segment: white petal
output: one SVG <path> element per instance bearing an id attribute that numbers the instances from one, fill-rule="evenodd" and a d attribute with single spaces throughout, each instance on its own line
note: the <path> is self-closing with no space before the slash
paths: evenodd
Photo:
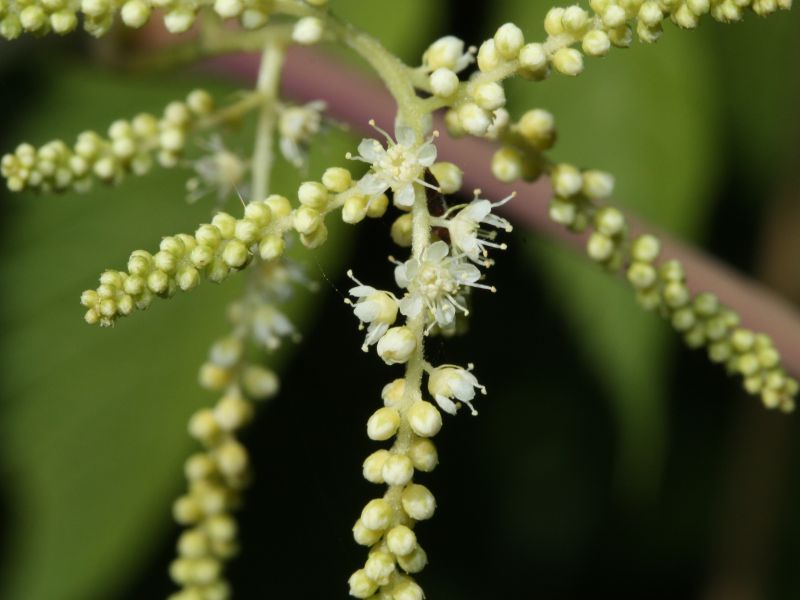
<path id="1" fill-rule="evenodd" d="M 381 144 L 377 140 L 366 138 L 359 143 L 358 152 L 361 157 L 367 161 L 374 164 L 382 158 L 385 154 L 385 150 Z"/>
<path id="2" fill-rule="evenodd" d="M 359 285 L 354 287 L 349 290 L 349 294 L 358 297 L 363 297 L 372 294 L 377 290 L 374 287 L 366 285 Z"/>
<path id="3" fill-rule="evenodd" d="M 400 312 L 404 315 L 411 318 L 416 317 L 421 311 L 423 307 L 422 297 L 417 294 L 411 294 L 405 296 L 399 303 Z"/>
<path id="4" fill-rule="evenodd" d="M 457 406 L 453 401 L 446 397 L 441 395 L 436 395 L 435 399 L 440 408 L 451 415 L 455 415 L 457 411 Z"/>
<path id="5" fill-rule="evenodd" d="M 491 211 L 492 207 L 490 201 L 484 199 L 482 200 L 477 200 L 472 202 L 460 212 L 462 214 L 468 217 L 469 219 L 480 223 Z"/>
<path id="6" fill-rule="evenodd" d="M 449 270 L 457 282 L 464 284 L 476 283 L 481 277 L 481 271 L 474 265 L 466 263 L 459 263 L 461 264 L 453 265 Z"/>
<path id="7" fill-rule="evenodd" d="M 368 328 L 366 337 L 365 338 L 365 344 L 369 346 L 374 344 L 385 334 L 389 327 L 389 325 L 385 323 L 372 323 Z"/>
<path id="8" fill-rule="evenodd" d="M 405 264 L 400 264 L 395 267 L 394 274 L 396 283 L 398 287 L 403 288 L 407 288 L 409 284 L 410 280 L 407 274 Z"/>
<path id="9" fill-rule="evenodd" d="M 372 195 L 380 194 L 386 191 L 389 186 L 382 178 L 373 173 L 369 173 L 360 179 L 358 184 L 358 188 L 367 194 Z"/>
<path id="10" fill-rule="evenodd" d="M 438 324 L 445 327 L 451 325 L 455 319 L 456 309 L 450 302 L 442 301 L 435 307 L 435 317 Z"/>
<path id="11" fill-rule="evenodd" d="M 437 155 L 437 148 L 432 144 L 427 144 L 422 147 L 418 153 L 417 158 L 417 162 L 424 167 L 429 167 L 435 162 Z"/>
<path id="12" fill-rule="evenodd" d="M 381 307 L 375 302 L 364 301 L 356 304 L 353 311 L 357 318 L 361 321 L 367 323 L 372 322 L 377 317 Z"/>
<path id="13" fill-rule="evenodd" d="M 447 256 L 449 249 L 448 244 L 443 241 L 439 240 L 430 245 L 425 252 L 425 259 L 437 263 L 441 262 L 442 259 Z"/>
<path id="14" fill-rule="evenodd" d="M 415 196 L 413 187 L 410 183 L 404 185 L 395 191 L 394 198 L 394 203 L 400 207 L 413 207 Z"/>

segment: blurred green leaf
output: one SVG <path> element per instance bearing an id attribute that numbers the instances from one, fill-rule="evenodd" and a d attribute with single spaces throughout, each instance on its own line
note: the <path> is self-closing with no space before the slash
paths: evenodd
<path id="1" fill-rule="evenodd" d="M 614 202 L 680 236 L 696 237 L 709 211 L 717 168 L 719 124 L 715 116 L 716 84 L 705 40 L 695 32 L 683 32 L 668 26 L 663 39 L 653 46 L 637 44 L 630 50 L 614 49 L 606 59 L 587 59 L 585 72 L 575 79 L 556 75 L 541 83 L 514 81 L 508 88 L 509 108 L 516 115 L 537 106 L 554 112 L 559 127 L 559 140 L 552 157 L 585 167 L 608 170 L 618 178 Z M 591 264 L 588 259 L 549 244 L 532 244 L 531 256 L 551 285 L 552 292 L 614 404 L 618 427 L 619 451 L 618 482 L 629 494 L 651 494 L 658 483 L 665 444 L 665 380 L 669 359 L 669 331 L 655 316 L 641 312 L 627 286 Z M 543 3 L 525 5 L 509 0 L 502 2 L 494 28 L 508 18 L 519 24 L 531 40 L 543 37 L 541 25 L 547 6 Z"/>
<path id="2" fill-rule="evenodd" d="M 108 598 L 140 566 L 170 521 L 171 500 L 183 485 L 181 464 L 192 445 L 184 429 L 193 409 L 213 402 L 213 397 L 196 386 L 196 372 L 214 338 L 227 331 L 223 308 L 241 287 L 244 274 L 237 275 L 221 287 L 205 284 L 191 293 L 155 303 L 147 313 L 124 319 L 112 331 L 84 325 L 78 299 L 82 290 L 93 287 L 100 272 L 107 267 L 122 267 L 133 248 L 154 248 L 161 236 L 191 230 L 211 217 L 211 199 L 187 206 L 183 189 L 186 171 L 158 171 L 145 178 L 129 178 L 117 189 L 99 186 L 89 196 L 5 196 L 0 276 L 6 289 L 1 313 L 3 369 L 2 461 L 14 525 L 5 537 L 14 554 L 6 557 L 0 597 L 20 600 Z M 84 128 L 104 129 L 112 120 L 144 110 L 159 111 L 167 101 L 184 96 L 193 87 L 189 81 L 121 77 L 94 70 L 61 67 L 40 75 L 51 79 L 38 105 L 19 127 L 20 138 L 37 144 L 59 136 L 71 141 Z M 343 232 L 334 226 L 325 250 L 303 255 L 309 275 L 317 278 L 320 269 L 334 269 L 347 252 Z M 307 328 L 318 300 L 301 291 L 289 312 L 294 321 Z M 343 161 L 346 137 L 332 133 L 322 149 L 325 165 Z M 291 169 L 279 164 L 276 188 L 289 191 L 298 182 Z M 311 172 L 319 171 L 319 156 L 312 158 Z"/>
<path id="3" fill-rule="evenodd" d="M 422 52 L 432 40 L 431 36 L 436 32 L 444 16 L 446 7 L 445 3 L 426 0 L 404 0 L 400 2 L 393 0 L 373 0 L 369 2 L 362 0 L 337 0 L 333 8 L 336 13 L 379 40 L 388 49 L 410 64 L 419 64 Z"/>
<path id="4" fill-rule="evenodd" d="M 800 102 L 800 72 L 796 60 L 786 60 L 800 55 L 800 12 L 796 9 L 788 12 L 781 11 L 763 19 L 750 15 L 740 23 L 730 26 L 717 24 L 710 30 L 713 34 L 715 67 L 723 74 L 724 83 L 721 107 L 727 120 L 728 147 L 736 159 L 741 178 L 763 193 L 751 195 L 749 199 L 759 204 L 770 199 L 770 187 L 784 182 L 775 179 L 775 174 L 797 168 L 797 140 L 800 128 L 797 116 L 797 107 Z"/>

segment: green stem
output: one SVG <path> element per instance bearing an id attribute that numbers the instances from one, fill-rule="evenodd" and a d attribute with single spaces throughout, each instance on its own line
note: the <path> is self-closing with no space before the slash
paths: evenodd
<path id="1" fill-rule="evenodd" d="M 257 85 L 257 89 L 262 95 L 262 105 L 257 125 L 252 164 L 252 182 L 251 199 L 261 200 L 265 198 L 270 186 L 270 176 L 274 160 L 274 132 L 276 124 L 276 112 L 275 101 L 277 97 L 280 81 L 280 75 L 285 53 L 285 49 L 282 43 L 275 41 L 269 41 L 263 51 Z"/>
<path id="2" fill-rule="evenodd" d="M 404 414 L 415 401 L 421 398 L 421 388 L 422 376 L 425 367 L 424 350 L 424 333 L 425 323 L 424 312 L 420 312 L 418 316 L 408 320 L 407 325 L 414 335 L 416 342 L 415 350 L 406 365 L 405 378 L 405 392 L 402 404 L 398 408 L 402 419 L 394 449 L 401 453 L 405 453 L 408 449 L 413 438 L 413 433 Z M 415 201 L 412 211 L 412 255 L 419 260 L 430 243 L 430 234 L 431 230 L 427 196 L 423 186 L 415 184 Z"/>

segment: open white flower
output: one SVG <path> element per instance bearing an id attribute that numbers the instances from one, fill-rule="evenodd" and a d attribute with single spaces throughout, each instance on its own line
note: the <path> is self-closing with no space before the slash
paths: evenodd
<path id="1" fill-rule="evenodd" d="M 413 207 L 415 195 L 413 187 L 415 183 L 434 189 L 438 189 L 424 181 L 424 173 L 435 161 L 438 152 L 432 141 L 436 134 L 419 144 L 416 135 L 410 127 L 398 126 L 396 130 L 396 143 L 387 132 L 380 130 L 371 119 L 370 124 L 383 134 L 387 141 L 386 149 L 377 139 L 363 139 L 357 148 L 359 153 L 356 157 L 348 153 L 347 158 L 371 164 L 371 171 L 360 180 L 358 187 L 373 199 L 391 188 L 396 206 L 408 208 Z"/>
<path id="2" fill-rule="evenodd" d="M 241 191 L 244 187 L 244 179 L 249 167 L 249 162 L 227 148 L 219 136 L 213 136 L 208 142 L 198 142 L 199 146 L 209 153 L 191 163 L 197 176 L 189 179 L 186 184 L 187 192 L 187 199 L 191 204 L 209 194 L 216 193 L 219 202 L 226 200 L 233 191 L 237 190 Z"/>
<path id="3" fill-rule="evenodd" d="M 449 220 L 438 219 L 439 223 L 448 228 L 453 247 L 459 252 L 475 262 L 486 264 L 487 248 L 505 249 L 507 245 L 495 243 L 496 231 L 484 229 L 480 225 L 488 225 L 508 232 L 512 232 L 512 226 L 507 220 L 492 213 L 492 209 L 504 204 L 516 195 L 512 194 L 500 201 L 493 203 L 486 199 L 482 199 L 478 197 L 480 190 L 476 190 L 475 199 L 460 210 Z"/>
<path id="4" fill-rule="evenodd" d="M 456 414 L 458 406 L 453 400 L 467 404 L 474 416 L 478 414 L 472 405 L 475 395 L 476 388 L 486 395 L 486 390 L 471 372 L 473 366 L 469 365 L 467 370 L 456 366 L 444 365 L 434 369 L 429 373 L 428 390 L 442 409 L 451 414 Z"/>
<path id="5" fill-rule="evenodd" d="M 443 241 L 437 241 L 426 248 L 420 259 L 412 258 L 404 263 L 398 264 L 395 270 L 395 278 L 398 286 L 409 290 L 400 302 L 399 307 L 402 314 L 410 318 L 417 317 L 423 310 L 427 310 L 430 318 L 430 323 L 426 333 L 436 324 L 443 328 L 453 325 L 457 309 L 467 315 L 469 311 L 463 304 L 462 286 L 477 287 L 494 291 L 494 288 L 478 283 L 481 277 L 479 268 L 459 257 L 449 255 L 449 245 Z"/>
<path id="6" fill-rule="evenodd" d="M 301 106 L 289 106 L 282 109 L 280 113 L 278 126 L 280 132 L 279 147 L 284 158 L 296 167 L 300 168 L 305 164 L 308 146 L 314 136 L 320 131 L 322 120 L 322 113 L 326 108 L 326 102 L 317 100 Z"/>
<path id="7" fill-rule="evenodd" d="M 264 303 L 257 307 L 253 313 L 252 322 L 252 334 L 255 340 L 261 343 L 266 349 L 274 350 L 280 347 L 282 338 L 297 338 L 298 334 L 294 326 L 287 316 L 270 304 Z"/>
<path id="8" fill-rule="evenodd" d="M 362 350 L 367 351 L 369 346 L 376 343 L 396 320 L 398 308 L 398 303 L 394 296 L 387 292 L 379 290 L 371 286 L 365 285 L 354 278 L 351 270 L 348 274 L 358 285 L 349 290 L 349 294 L 359 299 L 354 303 L 349 300 L 345 300 L 354 307 L 353 311 L 360 322 L 360 329 L 364 327 L 364 323 L 368 324 L 367 332 Z"/>

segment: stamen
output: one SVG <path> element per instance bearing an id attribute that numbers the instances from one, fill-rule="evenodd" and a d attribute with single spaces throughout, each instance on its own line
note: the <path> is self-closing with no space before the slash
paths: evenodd
<path id="1" fill-rule="evenodd" d="M 361 282 L 356 278 L 355 277 L 353 272 L 352 269 L 349 269 L 346 274 L 350 278 L 356 283 L 359 285 L 365 285 Z"/>
<path id="2" fill-rule="evenodd" d="M 368 122 L 369 125 L 375 129 L 380 133 L 386 138 L 390 145 L 395 145 L 395 141 L 390 135 L 390 134 L 383 129 L 377 125 L 374 119 L 370 119 Z"/>
<path id="3" fill-rule="evenodd" d="M 418 178 L 414 180 L 414 182 L 440 193 L 441 193 L 441 189 L 439 186 L 435 186 L 425 181 Z"/>

